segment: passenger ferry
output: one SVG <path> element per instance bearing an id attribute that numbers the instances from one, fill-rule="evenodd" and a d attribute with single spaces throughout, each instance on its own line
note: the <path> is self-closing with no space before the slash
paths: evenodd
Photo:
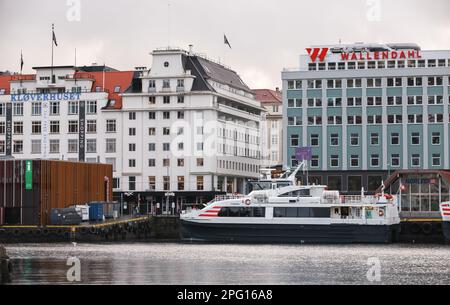
<path id="1" fill-rule="evenodd" d="M 296 176 L 303 163 L 287 178 L 264 180 L 262 184 L 255 183 L 252 192 L 246 196 L 220 196 L 208 204 L 204 209 L 185 212 L 181 215 L 181 236 L 184 241 L 192 241 L 246 243 L 293 243 L 297 244 L 342 243 L 389 243 L 397 240 L 400 229 L 400 221 L 397 201 L 397 197 L 382 193 L 375 196 L 365 196 L 363 189 L 360 196 L 342 196 L 336 191 L 328 191 L 326 186 L 315 185 L 301 186 L 296 185 Z M 269 188 L 267 181 L 271 182 Z"/>
<path id="2" fill-rule="evenodd" d="M 443 222 L 443 233 L 447 244 L 450 244 L 450 202 L 445 202 L 440 205 L 440 210 Z"/>

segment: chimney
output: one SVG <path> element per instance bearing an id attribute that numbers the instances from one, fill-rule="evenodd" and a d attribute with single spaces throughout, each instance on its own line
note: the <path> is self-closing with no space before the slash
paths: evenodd
<path id="1" fill-rule="evenodd" d="M 280 92 L 279 87 L 276 87 L 276 92 Z"/>
<path id="2" fill-rule="evenodd" d="M 189 56 L 192 56 L 193 54 L 193 46 L 191 43 L 189 46 Z"/>

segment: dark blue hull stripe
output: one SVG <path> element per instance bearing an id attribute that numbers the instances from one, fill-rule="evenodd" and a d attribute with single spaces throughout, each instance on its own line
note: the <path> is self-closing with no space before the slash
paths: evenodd
<path id="1" fill-rule="evenodd" d="M 400 225 L 386 226 L 374 225 L 376 226 L 362 225 L 292 225 L 270 224 L 211 224 L 190 222 L 181 220 L 181 239 L 188 241 L 225 242 L 242 243 L 293 243 L 297 244 L 308 243 L 318 244 L 319 243 L 388 243 L 397 241 L 400 230 Z"/>

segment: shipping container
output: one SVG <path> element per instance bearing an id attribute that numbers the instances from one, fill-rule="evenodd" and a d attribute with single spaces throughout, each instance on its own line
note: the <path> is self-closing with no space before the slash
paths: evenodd
<path id="1" fill-rule="evenodd" d="M 102 202 L 92 202 L 88 204 L 89 206 L 89 220 L 92 221 L 102 221 L 104 218 L 104 206 Z"/>
<path id="2" fill-rule="evenodd" d="M 3 214 L 4 224 L 19 225 L 50 225 L 51 209 L 66 208 L 73 205 L 82 205 L 94 201 L 112 201 L 112 166 L 108 164 L 84 163 L 48 160 L 12 160 L 0 160 L 0 208 L 3 208 Z"/>

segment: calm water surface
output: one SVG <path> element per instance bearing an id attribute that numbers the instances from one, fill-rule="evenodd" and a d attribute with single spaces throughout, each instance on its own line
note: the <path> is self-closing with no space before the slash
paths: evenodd
<path id="1" fill-rule="evenodd" d="M 369 258 L 378 258 L 381 264 L 381 284 L 450 284 L 450 247 L 433 245 L 382 245 L 366 246 L 362 245 L 342 246 L 281 246 L 259 245 L 198 245 L 174 244 L 111 244 L 105 245 L 79 244 L 75 247 L 71 244 L 24 244 L 7 246 L 8 255 L 12 258 L 14 269 L 14 284 L 68 284 L 66 274 L 69 268 L 66 264 L 68 257 L 77 257 L 81 263 L 81 283 L 86 284 L 380 284 L 368 282 L 367 275 Z"/>

